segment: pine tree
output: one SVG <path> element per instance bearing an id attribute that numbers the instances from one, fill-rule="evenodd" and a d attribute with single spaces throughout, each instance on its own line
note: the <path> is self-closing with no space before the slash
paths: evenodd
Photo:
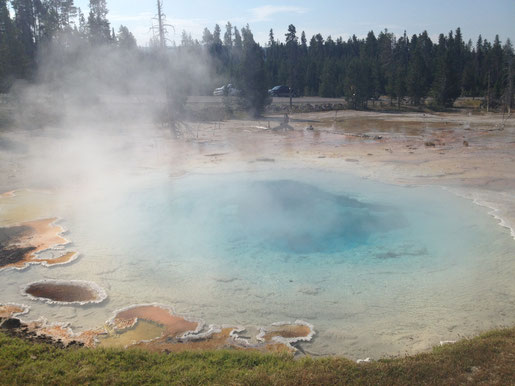
<path id="1" fill-rule="evenodd" d="M 307 83 L 308 54 L 308 51 L 306 35 L 303 30 L 301 34 L 300 44 L 297 50 L 298 54 L 297 59 L 297 68 L 296 75 L 297 93 L 300 95 L 304 95 L 306 91 Z"/>
<path id="2" fill-rule="evenodd" d="M 226 30 L 224 36 L 224 43 L 223 41 L 224 46 L 232 48 L 231 47 L 233 46 L 232 31 L 233 31 L 232 26 L 230 22 L 227 22 L 226 26 Z"/>
<path id="3" fill-rule="evenodd" d="M 395 67 L 393 73 L 393 89 L 395 96 L 397 99 L 397 106 L 400 107 L 401 102 L 406 95 L 407 91 L 407 87 L 406 82 L 408 67 L 409 55 L 409 40 L 406 35 L 404 31 L 404 35 L 398 39 L 397 44 L 394 50 L 394 59 Z"/>
<path id="4" fill-rule="evenodd" d="M 298 39 L 296 35 L 296 28 L 294 25 L 290 24 L 288 28 L 288 33 L 285 34 L 286 39 L 287 63 L 288 70 L 287 81 L 288 85 L 292 91 L 297 92 L 297 93 L 302 92 L 301 87 L 299 84 L 298 47 Z"/>
<path id="5" fill-rule="evenodd" d="M 17 40 L 20 46 L 21 50 L 14 58 L 16 62 L 17 72 L 24 77 L 29 77 L 35 65 L 36 48 L 35 31 L 35 21 L 33 9 L 33 5 L 31 0 L 12 0 L 11 3 L 15 13 L 15 18 L 14 22 L 16 29 Z"/>
<path id="6" fill-rule="evenodd" d="M 445 107 L 451 107 L 454 102 L 461 94 L 461 82 L 463 71 L 462 59 L 463 45 L 460 29 L 458 27 L 454 36 L 451 30 L 448 36 L 447 43 L 447 87 L 448 101 Z"/>
<path id="7" fill-rule="evenodd" d="M 508 38 L 503 48 L 503 52 L 504 64 L 503 69 L 504 91 L 503 100 L 504 98 L 504 105 L 507 109 L 509 113 L 513 107 L 514 101 L 514 81 L 513 76 L 515 68 L 513 47 L 509 38 Z"/>
<path id="8" fill-rule="evenodd" d="M 386 29 L 378 35 L 378 52 L 380 85 L 379 92 L 390 96 L 391 104 L 395 96 L 393 84 L 393 76 L 395 69 L 395 64 L 393 54 L 393 48 L 395 41 L 395 36 Z"/>
<path id="9" fill-rule="evenodd" d="M 89 0 L 90 13 L 88 19 L 88 31 L 89 39 L 91 43 L 97 45 L 102 44 L 106 44 L 112 41 L 111 34 L 110 24 L 107 18 L 108 11 L 107 7 L 106 0 Z"/>
<path id="10" fill-rule="evenodd" d="M 367 92 L 369 79 L 367 79 L 367 70 L 365 61 L 357 57 L 353 57 L 348 64 L 345 77 L 345 97 L 354 109 L 364 108 L 367 100 Z"/>
<path id="11" fill-rule="evenodd" d="M 134 36 L 129 30 L 126 26 L 120 25 L 120 27 L 117 36 L 118 46 L 121 48 L 130 50 L 131 49 L 135 49 L 137 46 L 137 42 Z"/>
<path id="12" fill-rule="evenodd" d="M 436 66 L 433 84 L 432 83 L 431 93 L 437 105 L 447 107 L 452 106 L 453 100 L 450 96 L 449 88 L 450 78 L 449 80 L 450 67 L 449 54 L 447 48 L 447 41 L 444 35 L 440 34 L 437 48 L 436 59 Z"/>
<path id="13" fill-rule="evenodd" d="M 268 95 L 265 80 L 265 72 L 264 53 L 262 48 L 255 41 L 252 33 L 248 25 L 242 29 L 243 43 L 243 56 L 241 66 L 241 76 L 240 83 L 246 103 L 246 107 L 253 115 L 258 116 L 263 112 Z"/>
<path id="14" fill-rule="evenodd" d="M 214 28 L 213 37 L 213 44 L 216 45 L 222 45 L 221 34 L 221 29 L 219 25 L 217 23 Z"/>
<path id="15" fill-rule="evenodd" d="M 17 48 L 16 33 L 14 25 L 10 17 L 6 0 L 0 0 L 0 92 L 7 92 L 10 86 L 11 86 L 12 78 L 15 72 L 15 55 L 20 51 L 15 48 Z"/>
<path id="16" fill-rule="evenodd" d="M 239 75 L 243 53 L 243 45 L 242 38 L 240 32 L 237 27 L 233 27 L 234 34 L 233 47 L 231 51 L 231 63 L 232 67 L 231 70 L 231 74 L 234 79 L 239 79 L 240 77 Z"/>
<path id="17" fill-rule="evenodd" d="M 73 29 L 74 25 L 73 20 L 78 16 L 78 10 L 75 6 L 73 0 L 59 0 L 59 11 L 60 29 L 64 31 L 69 32 Z"/>
<path id="18" fill-rule="evenodd" d="M 269 38 L 265 52 L 266 57 L 265 64 L 265 71 L 267 80 L 267 84 L 271 87 L 277 83 L 278 67 L 278 63 L 279 59 L 278 55 L 279 49 L 278 43 L 276 42 L 274 33 L 273 29 L 270 29 L 269 34 Z"/>
<path id="19" fill-rule="evenodd" d="M 321 75 L 324 65 L 325 60 L 324 41 L 322 35 L 318 34 L 311 38 L 308 51 L 306 70 L 306 85 L 305 87 L 308 91 L 309 95 L 320 95 L 319 91 L 321 79 Z"/>
<path id="20" fill-rule="evenodd" d="M 501 43 L 498 35 L 496 35 L 494 41 L 492 48 L 488 57 L 491 79 L 491 83 L 493 87 L 493 98 L 495 98 L 496 102 L 499 101 L 503 93 L 504 86 L 503 71 L 503 52 Z"/>
<path id="21" fill-rule="evenodd" d="M 365 57 L 367 62 L 369 66 L 371 76 L 370 83 L 370 89 L 369 91 L 370 97 L 379 97 L 381 89 L 381 70 L 379 60 L 379 47 L 377 39 L 373 31 L 370 31 L 367 36 L 365 43 Z"/>
<path id="22" fill-rule="evenodd" d="M 43 43 L 48 43 L 55 37 L 56 37 L 61 29 L 60 7 L 59 0 L 46 0 L 42 2 L 36 0 L 35 5 L 36 15 L 35 13 L 37 28 L 37 34 L 36 34 L 38 42 Z"/>
<path id="23" fill-rule="evenodd" d="M 409 63 L 406 82 L 407 84 L 407 94 L 411 99 L 414 105 L 418 106 L 420 104 L 420 100 L 425 96 L 424 81 L 420 74 L 424 74 L 426 70 L 425 65 L 420 49 L 416 48 Z"/>
<path id="24" fill-rule="evenodd" d="M 212 34 L 208 28 L 204 28 L 202 39 L 202 43 L 207 46 L 209 46 L 213 44 L 214 43 L 214 39 Z"/>
<path id="25" fill-rule="evenodd" d="M 294 25 L 290 24 L 288 28 L 288 33 L 285 34 L 286 40 L 286 44 L 290 43 L 297 44 L 298 40 L 298 39 L 296 35 L 296 28 Z"/>
<path id="26" fill-rule="evenodd" d="M 194 45 L 194 41 L 190 33 L 189 33 L 184 30 L 183 31 L 181 34 L 181 46 L 186 47 L 190 47 Z"/>
<path id="27" fill-rule="evenodd" d="M 334 59 L 327 59 L 324 65 L 321 76 L 320 87 L 320 96 L 323 97 L 333 98 L 339 96 L 336 95 L 338 75 L 337 71 L 337 67 L 336 63 Z"/>
<path id="28" fill-rule="evenodd" d="M 305 31 L 302 31 L 301 36 L 301 47 L 302 45 L 303 49 L 306 49 L 307 51 L 307 41 Z"/>
<path id="29" fill-rule="evenodd" d="M 474 97 L 477 96 L 476 91 L 477 77 L 479 70 L 475 58 L 476 54 L 472 46 L 472 42 L 470 39 L 467 44 L 466 49 L 464 55 L 464 67 L 461 81 L 462 87 L 462 96 L 470 96 Z"/>
<path id="30" fill-rule="evenodd" d="M 475 49 L 474 66 L 476 70 L 475 78 L 475 85 L 474 90 L 475 90 L 474 94 L 477 96 L 483 95 L 484 91 L 486 78 L 485 71 L 485 57 L 483 49 L 483 42 L 482 37 L 483 36 L 479 35 L 476 45 Z"/>
<path id="31" fill-rule="evenodd" d="M 243 48 L 242 38 L 240 33 L 238 29 L 235 26 L 234 28 L 234 48 L 241 51 Z"/>
<path id="32" fill-rule="evenodd" d="M 410 54 L 406 82 L 407 94 L 411 99 L 413 104 L 417 106 L 420 104 L 421 99 L 427 97 L 432 80 L 430 76 L 431 70 L 431 65 L 430 60 L 432 48 L 432 44 L 426 32 L 417 36 L 413 35 L 410 45 Z"/>
<path id="33" fill-rule="evenodd" d="M 79 24 L 78 31 L 81 38 L 86 38 L 87 36 L 87 25 L 86 20 L 84 14 L 81 10 L 82 9 L 78 8 L 78 14 Z"/>
<path id="34" fill-rule="evenodd" d="M 308 95 L 319 95 L 320 76 L 320 72 L 317 65 L 316 61 L 310 60 L 307 67 L 306 82 L 306 89 Z"/>
<path id="35" fill-rule="evenodd" d="M 275 40 L 274 33 L 273 29 L 270 29 L 269 33 L 269 37 L 268 46 L 270 47 L 272 47 L 276 44 Z"/>

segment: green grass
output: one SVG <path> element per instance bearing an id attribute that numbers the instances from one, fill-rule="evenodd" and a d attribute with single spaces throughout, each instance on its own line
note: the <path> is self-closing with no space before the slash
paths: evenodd
<path id="1" fill-rule="evenodd" d="M 0 384 L 12 385 L 19 384 L 162 384 L 218 384 L 222 385 L 317 384 L 367 384 L 371 385 L 456 384 L 467 383 L 513 385 L 515 381 L 515 328 L 493 331 L 470 340 L 464 340 L 454 344 L 436 348 L 431 352 L 403 358 L 383 360 L 360 365 L 343 358 L 302 359 L 297 360 L 287 355 L 268 355 L 251 352 L 231 351 L 189 352 L 178 354 L 159 354 L 136 350 L 115 350 L 78 348 L 60 349 L 50 345 L 32 343 L 0 333 Z"/>

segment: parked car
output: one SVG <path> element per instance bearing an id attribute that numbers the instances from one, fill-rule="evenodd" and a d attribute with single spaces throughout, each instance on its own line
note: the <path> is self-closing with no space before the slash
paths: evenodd
<path id="1" fill-rule="evenodd" d="M 269 95 L 273 97 L 290 97 L 290 92 L 294 98 L 296 96 L 295 92 L 292 92 L 288 86 L 280 85 L 278 85 L 269 90 L 268 91 Z"/>
<path id="2" fill-rule="evenodd" d="M 239 96 L 241 95 L 241 91 L 233 86 L 232 84 L 228 84 L 214 90 L 213 95 L 216 96 Z"/>

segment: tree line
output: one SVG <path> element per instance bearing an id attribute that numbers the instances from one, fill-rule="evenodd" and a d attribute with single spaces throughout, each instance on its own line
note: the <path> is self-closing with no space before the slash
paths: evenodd
<path id="1" fill-rule="evenodd" d="M 295 25 L 290 25 L 282 42 L 275 38 L 274 30 L 270 30 L 269 40 L 263 50 L 265 57 L 265 73 L 262 81 L 269 87 L 282 84 L 291 87 L 297 95 L 329 97 L 345 97 L 354 108 L 366 108 L 368 103 L 382 96 L 389 96 L 391 103 L 399 104 L 407 98 L 412 105 L 419 105 L 428 97 L 438 106 L 451 107 L 456 99 L 461 96 L 486 98 L 491 106 L 498 104 L 513 107 L 513 91 L 514 53 L 510 38 L 503 45 L 497 35 L 493 43 L 479 36 L 475 45 L 471 41 L 465 42 L 460 29 L 439 35 L 438 42 L 433 42 L 425 31 L 410 38 L 405 33 L 398 38 L 386 29 L 376 36 L 372 30 L 363 40 L 353 36 L 345 42 L 341 37 L 334 41 L 330 35 L 326 39 L 320 34 L 315 35 L 308 41 L 304 32 L 298 35 Z M 184 33 L 181 45 L 203 45 L 209 47 L 217 64 L 217 70 L 228 79 L 238 78 L 238 57 L 241 43 L 239 31 L 228 22 L 222 40 L 220 27 L 216 24 L 213 34 L 206 28 L 201 42 L 195 42 Z"/>
<path id="2" fill-rule="evenodd" d="M 52 43 L 57 44 L 65 49 L 79 42 L 95 45 L 108 44 L 123 48 L 135 48 L 137 44 L 133 35 L 123 24 L 116 33 L 111 27 L 107 16 L 108 12 L 106 0 L 89 0 L 89 12 L 86 16 L 80 8 L 76 7 L 73 0 L 0 0 L 0 92 L 6 92 L 16 79 L 23 79 L 32 80 L 38 66 L 39 53 Z"/>
<path id="3" fill-rule="evenodd" d="M 201 41 L 192 38 L 190 34 L 183 31 L 179 45 L 167 48 L 177 54 L 200 55 L 212 72 L 214 81 L 206 80 L 205 85 L 189 92 L 208 94 L 216 83 L 231 82 L 242 90 L 248 108 L 261 112 L 266 102 L 267 89 L 280 84 L 288 85 L 298 95 L 329 97 L 345 97 L 353 108 L 365 108 L 381 96 L 388 96 L 392 104 L 400 104 L 405 100 L 414 105 L 421 105 L 428 97 L 437 106 L 450 107 L 459 96 L 484 98 L 491 105 L 513 106 L 513 48 L 509 39 L 502 43 L 498 36 L 491 43 L 480 36 L 475 43 L 464 41 L 460 28 L 445 35 L 440 34 L 437 42 L 433 42 L 426 31 L 409 37 L 405 33 L 398 38 L 386 29 L 376 36 L 372 30 L 363 40 L 354 36 L 347 40 L 316 34 L 308 40 L 304 31 L 299 35 L 294 25 L 289 26 L 281 42 L 270 29 L 269 40 L 263 48 L 257 43 L 248 25 L 240 29 L 228 22 L 224 30 L 217 24 L 212 31 L 205 27 Z M 114 48 L 138 50 L 134 36 L 122 25 L 116 33 L 110 25 L 106 0 L 90 0 L 87 15 L 70 0 L 0 0 L 0 92 L 6 92 L 16 79 L 32 79 L 38 67 L 39 54 L 50 42 L 66 50 L 78 41 L 91 46 L 109 45 Z M 154 39 L 150 46 L 159 45 Z"/>

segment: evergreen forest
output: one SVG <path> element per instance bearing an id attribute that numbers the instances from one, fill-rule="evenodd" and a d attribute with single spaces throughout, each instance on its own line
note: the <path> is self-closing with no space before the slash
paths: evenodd
<path id="1" fill-rule="evenodd" d="M 347 40 L 319 34 L 309 37 L 290 24 L 283 34 L 270 30 L 268 42 L 263 46 L 257 43 L 248 24 L 240 29 L 229 22 L 222 28 L 217 24 L 212 30 L 205 28 L 200 42 L 184 31 L 177 42 L 166 44 L 166 49 L 178 55 L 182 53 L 207 58 L 212 76 L 201 88 L 187 90 L 191 94 L 211 95 L 213 88 L 230 82 L 247 94 L 250 105 L 262 110 L 269 89 L 276 85 L 288 85 L 297 96 L 316 96 L 332 98 L 345 97 L 352 108 L 359 109 L 366 108 L 381 96 L 387 97 L 392 105 L 409 104 L 417 106 L 430 100 L 435 106 L 451 107 L 458 97 L 481 98 L 491 106 L 508 108 L 513 106 L 513 47 L 509 37 L 503 42 L 497 35 L 492 43 L 480 36 L 474 41 L 465 41 L 460 29 L 440 34 L 437 41 L 433 41 L 425 30 L 419 34 L 396 36 L 386 29 L 376 34 L 371 30 L 364 39 L 353 36 Z M 153 50 L 159 49 L 158 38 L 151 39 L 147 47 L 139 47 L 132 33 L 123 24 L 116 32 L 110 25 L 106 0 L 89 0 L 89 11 L 85 12 L 75 6 L 73 0 L 0 0 L 0 92 L 7 92 L 17 80 L 36 81 L 42 55 L 51 45 L 59 47 L 61 54 L 77 55 L 77 48 L 107 46 L 120 51 L 137 51 L 141 55 L 152 55 Z"/>

